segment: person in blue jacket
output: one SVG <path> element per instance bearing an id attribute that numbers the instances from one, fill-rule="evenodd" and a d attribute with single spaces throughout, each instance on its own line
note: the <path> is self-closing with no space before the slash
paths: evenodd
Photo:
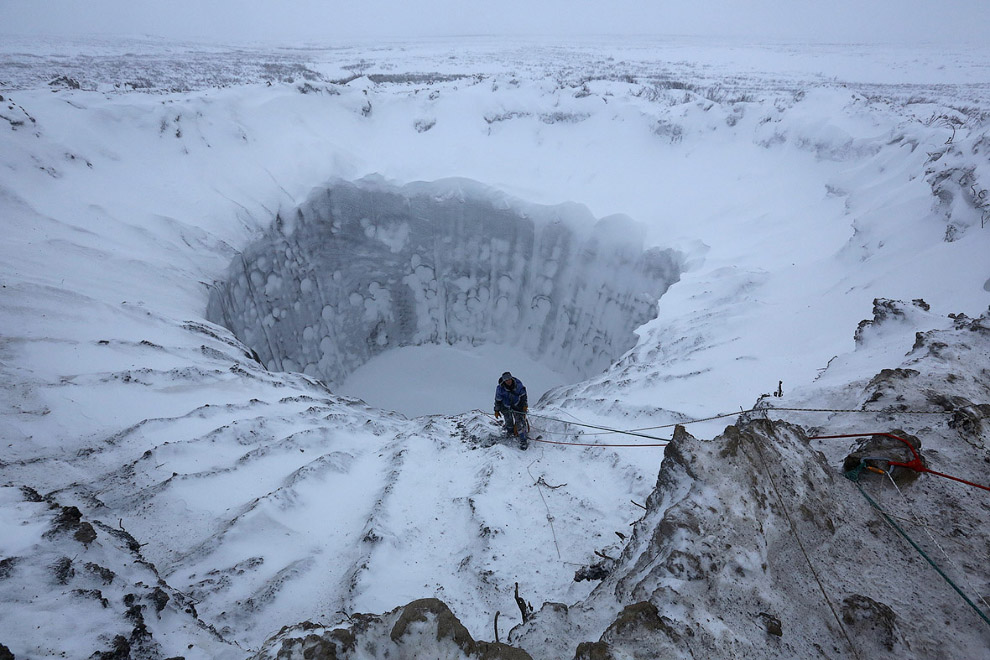
<path id="1" fill-rule="evenodd" d="M 528 402 L 526 389 L 522 382 L 507 371 L 500 376 L 495 394 L 494 411 L 496 419 L 504 417 L 506 437 L 518 436 L 520 441 L 520 449 L 525 450 L 528 446 L 528 423 L 525 416 L 528 411 Z"/>

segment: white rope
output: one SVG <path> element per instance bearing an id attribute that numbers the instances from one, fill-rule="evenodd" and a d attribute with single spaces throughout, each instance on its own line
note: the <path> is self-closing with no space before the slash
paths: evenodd
<path id="1" fill-rule="evenodd" d="M 943 556 L 962 578 L 965 582 L 972 593 L 977 594 L 977 597 L 984 605 L 990 612 L 990 606 L 980 593 L 980 591 L 970 582 L 966 572 L 953 560 L 939 543 L 931 532 L 928 524 L 918 518 L 912 507 L 907 507 L 913 521 L 917 526 L 922 527 Z M 886 476 L 904 501 L 909 505 L 910 502 L 898 486 L 889 471 L 885 471 Z"/>

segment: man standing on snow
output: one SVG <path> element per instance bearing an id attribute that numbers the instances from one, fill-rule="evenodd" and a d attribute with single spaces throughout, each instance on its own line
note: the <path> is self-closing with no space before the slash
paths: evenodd
<path id="1" fill-rule="evenodd" d="M 526 419 L 528 408 L 527 392 L 522 382 L 507 371 L 503 373 L 499 379 L 495 394 L 494 410 L 495 418 L 504 417 L 506 437 L 519 436 L 520 442 L 520 449 L 526 450 L 528 446 L 528 423 Z"/>

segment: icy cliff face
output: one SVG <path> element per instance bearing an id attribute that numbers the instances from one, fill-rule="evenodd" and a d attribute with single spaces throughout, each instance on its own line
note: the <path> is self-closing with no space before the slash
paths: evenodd
<path id="1" fill-rule="evenodd" d="M 635 344 L 634 329 L 656 315 L 656 301 L 680 275 L 679 257 L 672 250 L 643 250 L 641 230 L 629 219 L 617 215 L 597 221 L 579 205 L 548 207 L 523 204 L 465 180 L 454 180 L 394 187 L 376 179 L 355 183 L 339 182 L 317 192 L 290 215 L 277 218 L 270 230 L 231 263 L 227 280 L 211 294 L 207 318 L 228 327 L 272 369 L 302 372 L 336 384 L 371 357 L 395 347 L 428 344 L 508 344 L 521 348 L 553 370 L 575 379 L 598 373 Z"/>

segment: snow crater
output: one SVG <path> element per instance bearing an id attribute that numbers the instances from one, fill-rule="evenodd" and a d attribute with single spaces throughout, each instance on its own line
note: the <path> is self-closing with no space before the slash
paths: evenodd
<path id="1" fill-rule="evenodd" d="M 349 377 L 374 358 L 374 373 L 388 373 L 388 358 L 404 348 L 432 345 L 492 356 L 492 345 L 500 346 L 518 362 L 521 353 L 537 363 L 541 381 L 554 385 L 581 380 L 601 372 L 636 343 L 635 329 L 656 316 L 658 298 L 679 278 L 682 262 L 679 253 L 668 249 L 644 249 L 642 227 L 623 215 L 596 220 L 586 207 L 571 203 L 554 206 L 528 204 L 463 178 L 395 186 L 375 176 L 355 182 L 333 182 L 288 214 L 279 214 L 267 232 L 232 261 L 225 281 L 213 288 L 206 313 L 210 320 L 224 325 L 255 352 L 268 369 L 303 372 L 346 394 Z M 451 392 L 481 381 L 489 399 L 499 368 L 495 359 L 479 359 L 486 373 L 463 369 L 464 360 L 439 358 L 434 350 L 428 369 L 391 369 L 398 380 L 376 378 L 382 391 L 401 391 L 408 384 L 446 385 Z M 419 414 L 454 411 L 428 409 L 431 401 L 443 401 L 445 396 L 422 397 L 400 413 Z"/>

